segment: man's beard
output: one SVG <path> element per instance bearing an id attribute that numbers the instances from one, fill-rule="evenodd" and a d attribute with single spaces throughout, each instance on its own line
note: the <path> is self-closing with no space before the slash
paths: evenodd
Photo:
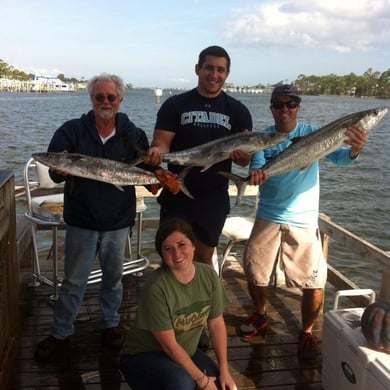
<path id="1" fill-rule="evenodd" d="M 97 111 L 97 113 L 101 119 L 108 120 L 112 118 L 114 114 L 114 110 L 109 106 L 100 106 Z"/>

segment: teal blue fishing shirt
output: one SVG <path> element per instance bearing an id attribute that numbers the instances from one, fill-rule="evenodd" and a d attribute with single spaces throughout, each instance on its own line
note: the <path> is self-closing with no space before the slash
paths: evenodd
<path id="1" fill-rule="evenodd" d="M 318 225 L 320 184 L 319 183 L 319 162 L 317 161 L 304 170 L 295 170 L 279 175 L 270 177 L 265 183 L 260 186 L 257 217 L 280 224 L 285 224 L 303 227 L 311 227 L 316 228 Z M 289 133 L 289 139 L 271 148 L 255 153 L 251 160 L 250 169 L 258 169 L 281 152 L 291 144 L 291 139 L 309 134 L 319 129 L 319 127 L 310 124 L 298 123 L 295 129 Z M 350 146 L 346 146 L 324 157 L 337 165 L 346 166 L 357 160 L 349 157 Z M 276 132 L 275 126 L 273 125 L 266 128 L 264 132 Z"/>

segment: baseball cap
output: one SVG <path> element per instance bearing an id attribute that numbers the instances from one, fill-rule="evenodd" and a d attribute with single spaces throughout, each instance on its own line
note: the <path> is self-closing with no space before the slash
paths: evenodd
<path id="1" fill-rule="evenodd" d="M 301 102 L 301 98 L 299 95 L 298 90 L 295 86 L 286 84 L 275 87 L 274 89 L 271 96 L 271 102 L 278 98 L 285 97 L 289 97 L 298 102 Z"/>

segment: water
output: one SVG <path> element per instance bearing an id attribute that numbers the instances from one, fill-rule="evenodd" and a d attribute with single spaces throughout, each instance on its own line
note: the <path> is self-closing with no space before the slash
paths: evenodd
<path id="1" fill-rule="evenodd" d="M 320 211 L 330 216 L 332 220 L 357 235 L 385 250 L 390 252 L 390 174 L 390 160 L 388 150 L 390 139 L 390 114 L 384 120 L 370 135 L 359 162 L 351 167 L 338 167 L 326 161 L 321 161 L 321 192 Z M 18 94 L 4 93 L 0 94 L 0 169 L 9 169 L 14 172 L 16 184 L 22 184 L 23 166 L 33 153 L 45 151 L 54 131 L 66 120 L 79 116 L 90 109 L 91 105 L 86 92 L 55 94 Z M 348 113 L 390 104 L 389 100 L 364 99 L 316 96 L 312 97 L 305 97 L 299 115 L 299 120 L 324 125 Z M 332 242 L 330 249 L 330 262 L 361 287 L 370 287 L 379 290 L 380 282 L 380 270 L 358 255 L 345 251 L 342 245 Z M 153 90 L 128 90 L 120 110 L 125 112 L 137 126 L 144 129 L 150 141 L 159 105 L 156 101 Z M 269 108 L 269 95 L 237 94 L 233 95 L 246 104 L 252 114 L 254 122 L 254 130 L 260 130 L 273 121 Z M 232 215 L 247 215 L 252 214 L 255 200 L 247 197 L 239 208 L 232 208 Z M 155 217 L 159 214 L 155 199 L 145 199 L 148 208 L 144 214 L 146 218 Z M 146 254 L 153 253 L 153 232 L 145 232 L 143 239 Z M 24 213 L 25 205 L 23 200 L 17 200 L 17 212 Z M 170 94 L 165 89 L 162 101 Z M 243 169 L 237 169 L 237 173 L 243 173 Z"/>

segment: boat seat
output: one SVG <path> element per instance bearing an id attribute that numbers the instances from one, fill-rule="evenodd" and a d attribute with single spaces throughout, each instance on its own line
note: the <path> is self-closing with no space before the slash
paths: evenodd
<path id="1" fill-rule="evenodd" d="M 254 222 L 255 217 L 246 217 L 234 216 L 226 218 L 226 220 L 221 234 L 229 240 L 223 252 L 221 262 L 220 261 L 219 274 L 221 279 L 224 265 L 234 245 L 240 244 L 244 245 L 248 239 L 251 233 Z"/>
<path id="2" fill-rule="evenodd" d="M 63 193 L 58 194 L 41 196 L 32 197 L 31 201 L 32 207 L 32 214 L 37 217 L 46 220 L 53 222 L 63 223 Z"/>
<path id="3" fill-rule="evenodd" d="M 224 265 L 234 245 L 245 245 L 250 236 L 254 223 L 255 217 L 245 217 L 233 216 L 226 219 L 224 227 L 222 231 L 222 235 L 228 238 L 228 242 L 223 252 L 222 258 L 220 264 L 219 271 L 219 275 L 221 279 Z M 275 288 L 284 284 L 285 284 L 285 278 L 281 263 L 279 259 L 275 264 L 274 270 L 272 275 L 272 279 L 270 284 Z"/>

